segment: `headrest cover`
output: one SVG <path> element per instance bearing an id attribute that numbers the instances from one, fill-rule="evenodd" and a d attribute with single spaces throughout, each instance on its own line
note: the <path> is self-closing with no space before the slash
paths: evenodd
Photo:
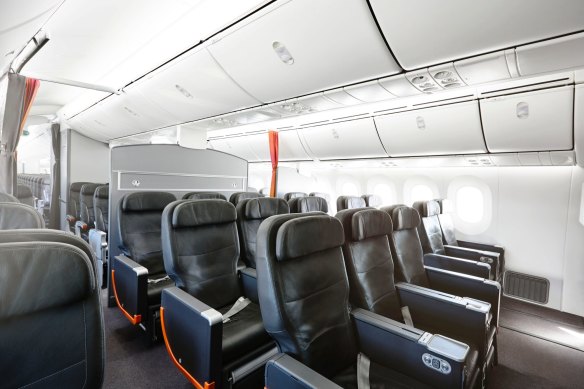
<path id="1" fill-rule="evenodd" d="M 371 194 L 368 194 L 360 196 L 365 200 L 366 206 L 371 207 L 378 207 L 382 204 L 382 200 L 379 196 Z"/>
<path id="2" fill-rule="evenodd" d="M 0 202 L 13 203 L 19 203 L 19 200 L 15 197 L 7 193 L 1 192 L 0 193 Z"/>
<path id="3" fill-rule="evenodd" d="M 418 211 L 413 208 L 405 206 L 394 207 L 391 216 L 393 223 L 393 228 L 395 231 L 409 229 L 418 227 L 421 221 Z"/>
<path id="4" fill-rule="evenodd" d="M 191 192 L 184 195 L 182 199 L 190 199 L 194 200 L 199 199 L 215 199 L 226 200 L 225 196 L 217 192 Z"/>
<path id="5" fill-rule="evenodd" d="M 108 199 L 109 197 L 109 185 L 103 185 L 96 188 L 96 190 L 94 196 L 101 199 Z"/>
<path id="6" fill-rule="evenodd" d="M 428 201 L 414 202 L 413 207 L 419 212 L 422 217 L 429 217 L 441 214 L 440 213 L 440 204 L 434 200 Z"/>
<path id="7" fill-rule="evenodd" d="M 297 208 L 300 213 L 305 213 L 318 211 L 328 213 L 328 206 L 327 202 L 324 198 L 320 197 L 303 197 L 297 199 Z"/>
<path id="8" fill-rule="evenodd" d="M 294 198 L 306 197 L 307 195 L 306 193 L 302 192 L 288 192 L 290 193 L 286 193 L 283 198 L 287 201 Z"/>
<path id="9" fill-rule="evenodd" d="M 352 218 L 352 236 L 355 241 L 360 241 L 379 236 L 390 235 L 393 231 L 391 219 L 387 213 L 376 209 L 365 209 L 355 213 Z"/>
<path id="10" fill-rule="evenodd" d="M 346 209 L 349 209 L 362 208 L 366 207 L 366 203 L 364 199 L 360 197 L 354 196 L 340 196 L 337 200 L 337 205 L 338 211 Z"/>
<path id="11" fill-rule="evenodd" d="M 316 253 L 325 250 L 342 246 L 344 242 L 344 234 L 341 222 L 337 219 L 326 215 L 311 215 L 287 221 L 280 228 L 277 233 L 276 242 L 276 256 L 279 261 L 287 260 Z"/>
<path id="12" fill-rule="evenodd" d="M 209 199 L 205 200 L 180 200 L 172 212 L 172 226 L 175 228 L 194 227 L 212 224 L 216 224 L 227 223 L 236 221 L 236 211 L 234 206 L 227 201 L 215 199 Z"/>
<path id="13" fill-rule="evenodd" d="M 44 221 L 41 215 L 33 208 L 31 206 L 19 203 L 0 203 L 0 230 L 19 229 L 27 229 L 44 228 Z"/>
<path id="14" fill-rule="evenodd" d="M 244 204 L 245 208 L 244 214 L 245 218 L 252 220 L 261 219 L 265 219 L 271 216 L 289 213 L 289 207 L 285 200 L 277 198 L 264 197 L 266 198 L 256 198 L 248 199 L 246 203 Z"/>
<path id="15" fill-rule="evenodd" d="M 83 251 L 69 244 L 50 242 L 21 242 L 0 244 L 0 266 L 3 270 L 0 274 L 0 320 L 69 304 L 79 301 L 87 297 L 96 288 L 91 261 Z"/>
<path id="16" fill-rule="evenodd" d="M 158 211 L 162 212 L 167 205 L 176 200 L 175 196 L 173 194 L 166 192 L 137 192 L 126 195 L 122 200 L 122 211 Z"/>

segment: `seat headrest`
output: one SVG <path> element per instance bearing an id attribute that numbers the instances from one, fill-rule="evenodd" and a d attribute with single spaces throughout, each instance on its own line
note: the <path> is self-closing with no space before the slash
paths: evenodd
<path id="1" fill-rule="evenodd" d="M 245 218 L 250 220 L 265 219 L 271 216 L 289 213 L 289 207 L 286 201 L 280 198 L 275 198 L 265 197 L 263 198 L 257 198 L 247 199 L 243 205 L 245 208 L 243 213 Z"/>
<path id="2" fill-rule="evenodd" d="M 182 198 L 186 200 L 186 199 L 190 199 L 194 200 L 199 199 L 215 199 L 226 200 L 226 197 L 220 193 L 216 192 L 190 192 L 185 194 Z"/>
<path id="3" fill-rule="evenodd" d="M 78 248 L 68 244 L 53 242 L 20 242 L 0 244 L 0 266 L 3 270 L 0 274 L 0 294 L 3 302 L 0 306 L 0 321 L 4 319 L 70 304 L 84 299 L 95 290 L 96 286 L 92 262 L 83 251 Z"/>
<path id="4" fill-rule="evenodd" d="M 418 227 L 421 221 L 418 211 L 413 208 L 403 205 L 394 205 L 394 206 L 382 208 L 382 211 L 387 212 L 391 217 L 393 224 L 393 230 L 395 231 L 409 229 Z"/>
<path id="5" fill-rule="evenodd" d="M 305 213 L 318 211 L 328 213 L 328 204 L 325 198 L 319 197 L 311 196 L 313 197 L 302 197 L 296 199 L 297 203 L 296 207 L 300 213 Z"/>
<path id="6" fill-rule="evenodd" d="M 81 187 L 80 194 L 83 196 L 93 196 L 95 192 L 95 191 L 98 187 L 104 185 L 102 184 L 96 184 L 92 183 L 90 184 L 86 184 Z"/>
<path id="7" fill-rule="evenodd" d="M 306 197 L 307 195 L 306 193 L 302 192 L 291 192 L 287 193 L 283 196 L 284 200 L 288 201 L 294 198 Z"/>
<path id="8" fill-rule="evenodd" d="M 356 196 L 340 196 L 337 200 L 337 206 L 338 210 L 349 209 L 359 208 L 363 208 L 366 207 L 366 203 L 364 199 L 360 197 Z"/>
<path id="9" fill-rule="evenodd" d="M 379 236 L 389 235 L 393 232 L 392 221 L 388 214 L 388 213 L 375 209 L 364 209 L 353 214 L 352 219 L 352 236 L 355 241 L 360 241 Z"/>
<path id="10" fill-rule="evenodd" d="M 377 207 L 381 205 L 382 204 L 382 200 L 380 196 L 372 194 L 366 194 L 361 196 L 365 201 L 367 207 Z"/>
<path id="11" fill-rule="evenodd" d="M 88 184 L 90 183 L 88 182 L 75 182 L 70 184 L 70 192 L 80 192 L 83 185 Z"/>
<path id="12" fill-rule="evenodd" d="M 236 192 L 230 195 L 229 202 L 236 206 L 237 206 L 238 203 L 243 200 L 248 199 L 262 197 L 262 195 L 256 192 Z"/>
<path id="13" fill-rule="evenodd" d="M 312 215 L 301 217 L 287 221 L 278 229 L 276 240 L 276 258 L 280 261 L 288 260 L 308 255 L 329 249 L 339 247 L 344 243 L 344 234 L 342 224 L 338 219 L 325 215 Z"/>
<path id="14" fill-rule="evenodd" d="M 32 207 L 28 205 L 19 203 L 0 203 L 0 230 L 17 229 L 27 229 L 44 228 L 44 221 L 41 215 Z"/>
<path id="15" fill-rule="evenodd" d="M 162 212 L 167 205 L 176 200 L 175 196 L 173 194 L 166 192 L 136 192 L 126 195 L 122 200 L 122 211 L 127 211 L 131 212 L 138 211 L 158 211 Z"/>
<path id="16" fill-rule="evenodd" d="M 417 210 L 422 217 L 429 217 L 441 214 L 440 213 L 440 204 L 434 200 L 428 201 L 418 201 L 413 204 L 413 208 Z"/>
<path id="17" fill-rule="evenodd" d="M 108 199 L 109 197 L 109 185 L 105 184 L 107 185 L 98 186 L 100 187 L 96 188 L 94 195 L 96 198 L 103 199 Z"/>
<path id="18" fill-rule="evenodd" d="M 31 197 L 32 196 L 32 192 L 31 188 L 25 185 L 17 185 L 17 192 L 16 197 L 19 198 Z"/>
<path id="19" fill-rule="evenodd" d="M 179 200 L 173 204 L 176 205 L 172 211 L 172 227 L 177 228 L 194 227 L 212 224 L 216 224 L 227 223 L 236 221 L 236 211 L 234 205 L 226 201 L 217 199 L 204 199 L 202 200 Z"/>
<path id="20" fill-rule="evenodd" d="M 19 203 L 19 200 L 15 197 L 7 193 L 1 192 L 0 193 L 0 202 L 7 203 Z"/>

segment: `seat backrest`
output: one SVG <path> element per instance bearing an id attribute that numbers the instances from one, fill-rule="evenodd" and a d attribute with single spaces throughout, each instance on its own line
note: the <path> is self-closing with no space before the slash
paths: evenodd
<path id="1" fill-rule="evenodd" d="M 82 186 L 80 193 L 80 220 L 84 222 L 91 228 L 95 228 L 95 222 L 94 201 L 93 201 L 95 192 L 98 187 L 104 184 L 89 183 Z"/>
<path id="2" fill-rule="evenodd" d="M 45 227 L 43 217 L 31 206 L 19 203 L 10 203 L 6 202 L 4 203 L 0 203 L 0 230 L 19 229 L 39 229 Z"/>
<path id="3" fill-rule="evenodd" d="M 399 321 L 403 321 L 399 300 L 394 281 L 394 266 L 389 241 L 391 235 L 393 231 L 391 218 L 388 213 L 372 208 L 360 208 L 340 211 L 335 217 L 341 221 L 345 235 L 345 242 L 343 246 L 343 251 L 350 287 L 350 300 L 353 307 L 362 308 Z"/>
<path id="4" fill-rule="evenodd" d="M 362 208 L 366 207 L 365 201 L 362 197 L 354 196 L 339 196 L 337 199 L 337 212 L 347 209 Z"/>
<path id="5" fill-rule="evenodd" d="M 286 201 L 280 198 L 265 197 L 263 198 L 255 198 L 242 200 L 237 206 L 237 221 L 240 240 L 241 254 L 241 258 L 247 266 L 255 268 L 257 232 L 261 223 L 266 219 L 271 216 L 290 213 L 289 207 Z"/>
<path id="6" fill-rule="evenodd" d="M 311 196 L 307 197 L 301 197 L 293 198 L 288 201 L 291 213 L 300 213 L 317 212 L 321 212 L 328 213 L 328 204 L 326 199 L 320 197 Z"/>
<path id="7" fill-rule="evenodd" d="M 443 199 L 436 199 L 440 207 L 440 213 L 438 216 L 442 233 L 443 243 L 449 245 L 458 246 L 458 241 L 456 237 L 454 225 L 451 214 L 449 212 L 445 212 Z"/>
<path id="8" fill-rule="evenodd" d="M 372 194 L 366 194 L 361 196 L 365 201 L 366 206 L 369 207 L 379 208 L 382 204 L 382 200 L 380 196 Z"/>
<path id="9" fill-rule="evenodd" d="M 19 230 L 21 241 L 0 244 L 0 295 L 2 299 L 0 306 L 0 342 L 2 349 L 0 356 L 0 372 L 3 386 L 9 387 L 99 388 L 103 385 L 105 358 L 104 323 L 99 291 L 93 266 L 87 254 L 75 246 L 61 242 L 59 236 L 54 243 L 50 238 L 51 230 L 45 230 L 46 240 L 36 241 L 34 236 L 27 239 L 25 230 Z M 71 235 L 71 239 L 79 239 Z"/>
<path id="10" fill-rule="evenodd" d="M 109 185 L 107 184 L 97 187 L 95 191 L 93 201 L 95 222 L 96 228 L 99 230 L 108 233 L 109 209 Z"/>
<path id="11" fill-rule="evenodd" d="M 162 253 L 161 230 L 161 223 L 162 213 L 165 207 L 176 199 L 173 194 L 166 192 L 135 192 L 124 196 L 119 202 L 118 221 L 121 245 L 130 253 L 133 260 L 147 268 L 150 274 L 156 274 L 164 272 L 164 266 Z"/>
<path id="12" fill-rule="evenodd" d="M 175 201 L 165 208 L 162 218 L 162 235 L 165 270 L 178 287 L 210 306 L 217 309 L 234 302 L 240 295 L 237 267 L 240 251 L 236 220 L 236 210 L 232 204 L 223 200 L 210 199 L 206 200 L 185 200 Z"/>
<path id="13" fill-rule="evenodd" d="M 308 196 L 308 194 L 303 192 L 289 192 L 285 194 L 284 193 L 283 199 L 288 202 L 289 201 L 294 198 L 304 197 Z"/>
<path id="14" fill-rule="evenodd" d="M 309 193 L 309 196 L 314 197 L 319 197 L 324 198 L 327 202 L 327 204 L 330 200 L 330 195 L 326 193 L 322 192 L 313 192 Z"/>
<path id="15" fill-rule="evenodd" d="M 19 202 L 30 206 L 34 206 L 34 200 L 32 191 L 30 187 L 26 185 L 17 185 L 17 192 L 15 197 L 17 198 Z"/>
<path id="16" fill-rule="evenodd" d="M 239 202 L 246 199 L 262 197 L 262 195 L 256 192 L 236 192 L 230 195 L 229 202 L 231 203 L 235 206 L 237 206 Z"/>
<path id="17" fill-rule="evenodd" d="M 19 201 L 16 197 L 9 194 L 8 193 L 0 192 L 0 202 L 17 203 L 19 203 Z"/>
<path id="18" fill-rule="evenodd" d="M 394 205 L 387 207 L 382 207 L 381 210 L 388 213 L 391 218 L 393 226 L 393 230 L 390 241 L 390 246 L 397 276 L 397 280 L 421 286 L 428 287 L 429 283 L 426 274 L 423 261 L 423 252 L 418 234 L 418 227 L 421 222 L 419 214 L 415 209 L 404 205 Z"/>
<path id="19" fill-rule="evenodd" d="M 420 239 L 424 253 L 445 254 L 442 233 L 438 216 L 440 213 L 440 207 L 439 203 L 433 200 L 429 201 L 421 201 L 413 203 L 413 208 L 417 210 L 421 218 L 421 223 L 418 229 Z"/>
<path id="20" fill-rule="evenodd" d="M 75 182 L 70 184 L 69 192 L 68 211 L 68 215 L 74 216 L 77 220 L 80 218 L 80 193 L 82 186 L 86 184 L 91 184 L 88 182 Z"/>
<path id="21" fill-rule="evenodd" d="M 223 194 L 216 192 L 190 192 L 185 194 L 182 198 L 183 199 L 189 199 L 193 200 L 200 199 L 214 199 L 227 200 L 225 196 Z"/>
<path id="22" fill-rule="evenodd" d="M 275 216 L 262 223 L 258 233 L 257 269 L 259 298 L 264 327 L 278 344 L 280 351 L 288 354 L 325 376 L 330 377 L 355 363 L 357 354 L 352 322 L 349 313 L 349 287 L 342 252 L 344 238 L 342 225 L 337 218 L 319 214 L 295 214 Z"/>

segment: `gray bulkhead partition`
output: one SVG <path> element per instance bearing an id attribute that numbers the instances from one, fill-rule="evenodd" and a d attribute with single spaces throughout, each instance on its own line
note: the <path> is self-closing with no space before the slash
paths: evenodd
<path id="1" fill-rule="evenodd" d="M 113 257 L 120 254 L 120 239 L 117 222 L 119 201 L 126 194 L 139 191 L 165 191 L 173 193 L 179 200 L 186 193 L 192 191 L 216 191 L 222 193 L 228 198 L 231 193 L 247 190 L 248 172 L 248 164 L 246 160 L 221 152 L 213 150 L 203 150 L 186 148 L 176 145 L 132 145 L 115 147 L 111 149 L 111 166 L 109 202 L 109 247 L 110 269 Z M 110 270 L 108 275 L 108 306 L 115 306 L 115 301 L 109 280 Z"/>

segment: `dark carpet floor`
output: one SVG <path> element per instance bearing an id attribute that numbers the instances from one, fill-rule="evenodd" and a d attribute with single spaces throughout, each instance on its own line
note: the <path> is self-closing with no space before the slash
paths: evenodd
<path id="1" fill-rule="evenodd" d="M 498 389 L 537 389 L 584 388 L 584 352 L 575 347 L 565 347 L 562 342 L 572 346 L 582 341 L 584 336 L 584 318 L 505 298 L 502 305 L 499 338 L 499 365 L 490 373 L 489 388 Z M 117 308 L 106 308 L 104 312 L 106 327 L 106 345 L 107 349 L 106 372 L 104 388 L 171 388 L 186 389 L 192 387 L 171 362 L 163 343 L 149 346 L 142 331 L 130 325 Z"/>

